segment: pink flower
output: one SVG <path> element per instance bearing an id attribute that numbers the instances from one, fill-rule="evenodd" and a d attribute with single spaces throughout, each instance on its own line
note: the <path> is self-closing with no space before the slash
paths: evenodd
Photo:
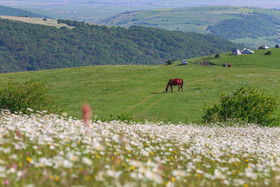
<path id="1" fill-rule="evenodd" d="M 86 126 L 90 125 L 88 124 L 91 117 L 91 109 L 89 105 L 88 104 L 84 104 L 82 107 L 83 119 Z"/>
<path id="2" fill-rule="evenodd" d="M 88 104 L 84 104 L 82 108 L 83 118 L 84 123 L 87 129 L 86 132 L 89 133 L 89 121 L 91 117 L 92 114 L 90 106 Z"/>
<path id="3" fill-rule="evenodd" d="M 4 182 L 4 186 L 8 186 L 10 184 L 9 180 L 5 180 Z"/>
<path id="4" fill-rule="evenodd" d="M 21 139 L 21 134 L 19 130 L 17 130 L 16 133 L 19 139 L 20 137 Z"/>

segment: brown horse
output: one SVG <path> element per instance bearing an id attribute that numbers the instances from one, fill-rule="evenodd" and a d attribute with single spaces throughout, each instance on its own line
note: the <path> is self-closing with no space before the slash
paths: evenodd
<path id="1" fill-rule="evenodd" d="M 170 79 L 166 87 L 166 93 L 168 93 L 168 89 L 170 85 L 171 89 L 171 92 L 173 92 L 172 86 L 174 85 L 178 85 L 178 91 L 180 91 L 180 88 L 182 92 L 183 90 L 183 80 L 179 78 L 175 78 L 177 79 Z"/>

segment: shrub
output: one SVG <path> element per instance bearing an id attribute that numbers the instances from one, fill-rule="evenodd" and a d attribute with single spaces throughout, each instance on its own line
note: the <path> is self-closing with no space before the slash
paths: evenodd
<path id="1" fill-rule="evenodd" d="M 21 112 L 25 114 L 29 114 L 32 113 L 32 110 L 45 111 L 48 113 L 59 113 L 59 107 L 56 103 L 54 99 L 48 95 L 50 88 L 45 85 L 37 80 L 31 80 L 21 84 L 17 83 L 19 82 L 12 81 L 5 85 L 0 90 L 0 105 L 2 109 L 7 109 L 11 112 Z"/>
<path id="2" fill-rule="evenodd" d="M 247 123 L 255 123 L 265 125 L 279 125 L 277 117 L 273 117 L 273 111 L 275 111 L 278 106 L 278 103 L 276 99 L 277 98 L 266 96 L 262 93 L 261 93 L 254 89 L 250 89 L 240 88 L 231 95 L 226 96 L 225 93 L 221 95 L 219 104 L 214 104 L 213 108 L 207 107 L 203 108 L 204 114 L 202 118 L 203 122 L 227 122 L 228 120 L 235 119 L 243 121 Z"/>
<path id="3" fill-rule="evenodd" d="M 220 58 L 220 54 L 216 54 L 215 57 L 216 58 Z"/>
<path id="4" fill-rule="evenodd" d="M 173 64 L 174 60 L 169 60 L 165 63 L 168 65 L 169 65 Z"/>
<path id="5" fill-rule="evenodd" d="M 270 51 L 268 51 L 264 54 L 267 55 L 271 55 L 273 53 Z"/>

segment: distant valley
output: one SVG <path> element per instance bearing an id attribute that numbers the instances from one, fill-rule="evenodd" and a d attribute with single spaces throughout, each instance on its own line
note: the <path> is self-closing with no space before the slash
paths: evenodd
<path id="1" fill-rule="evenodd" d="M 103 19 L 99 19 L 99 23 L 113 25 L 128 27 L 132 25 L 137 25 L 163 28 L 169 30 L 175 30 L 187 32 L 194 32 L 214 35 L 228 39 L 236 43 L 239 43 L 256 48 L 261 45 L 269 45 L 274 46 L 275 44 L 280 42 L 280 34 L 279 30 L 280 22 L 280 10 L 274 9 L 270 9 L 242 7 L 193 7 L 189 8 L 177 8 L 142 11 L 135 11 L 127 12 Z"/>
<path id="2" fill-rule="evenodd" d="M 151 10 L 171 8 L 195 7 L 204 6 L 240 6 L 270 8 L 276 8 L 280 9 L 280 2 L 272 0 L 268 0 L 264 1 L 260 0 L 249 0 L 245 1 L 235 0 L 188 0 L 189 1 L 183 0 L 124 0 L 119 1 L 111 0 L 70 0 L 66 1 L 52 0 L 37 0 L 33 1 L 17 0 L 11 0 L 7 1 L 0 1 L 0 5 L 1 5 L 28 10 L 34 13 L 46 15 L 53 18 L 58 19 L 71 19 L 91 22 L 95 23 L 98 19 L 129 11 L 144 10 Z"/>
<path id="3" fill-rule="evenodd" d="M 245 2 L 224 0 L 200 0 L 196 1 L 192 0 L 186 2 L 182 0 L 176 0 L 172 1 L 168 0 L 160 1 L 151 0 L 143 1 L 133 1 L 127 0 L 123 1 L 101 0 L 79 0 L 59 1 L 55 0 L 17 1 L 0 1 L 4 5 L 15 7 L 26 10 L 28 10 L 34 14 L 47 16 L 56 19 L 65 19 L 83 21 L 90 23 L 121 26 L 128 27 L 134 25 L 153 27 L 186 32 L 192 32 L 215 35 L 253 48 L 257 48 L 262 45 L 268 45 L 273 46 L 280 42 L 279 26 L 280 24 L 280 2 L 269 0 L 264 2 L 257 0 L 258 1 L 249 0 Z"/>

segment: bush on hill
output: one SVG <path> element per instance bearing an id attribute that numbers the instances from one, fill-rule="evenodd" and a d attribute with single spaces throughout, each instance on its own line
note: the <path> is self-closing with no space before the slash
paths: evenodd
<path id="1" fill-rule="evenodd" d="M 35 112 L 36 110 L 41 111 L 47 111 L 47 113 L 59 113 L 59 109 L 54 98 L 50 97 L 48 94 L 50 88 L 45 85 L 37 80 L 30 80 L 23 84 L 13 81 L 9 82 L 8 84 L 3 86 L 0 90 L 0 105 L 2 109 L 7 109 L 11 112 L 21 112 L 25 114 L 31 114 L 33 109 Z"/>
<path id="2" fill-rule="evenodd" d="M 170 65 L 174 63 L 174 60 L 169 59 L 166 63 L 168 65 Z"/>
<path id="3" fill-rule="evenodd" d="M 279 120 L 273 116 L 273 112 L 277 109 L 278 105 L 277 99 L 272 97 L 266 96 L 262 93 L 261 93 L 254 89 L 241 88 L 236 91 L 231 95 L 224 95 L 226 94 L 221 95 L 219 104 L 216 104 L 212 107 L 206 107 L 203 109 L 204 113 L 202 120 L 205 122 L 226 122 L 230 120 L 235 119 L 241 120 L 247 123 L 255 123 L 265 125 L 279 125 Z"/>
<path id="4" fill-rule="evenodd" d="M 268 51 L 264 54 L 267 55 L 271 55 L 273 53 L 270 51 Z"/>

